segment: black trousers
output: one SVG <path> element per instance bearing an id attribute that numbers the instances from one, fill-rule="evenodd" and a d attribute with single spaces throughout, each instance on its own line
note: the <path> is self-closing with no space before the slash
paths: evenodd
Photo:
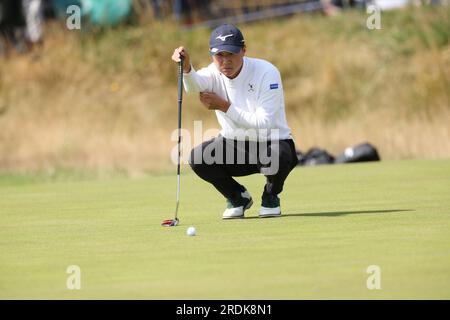
<path id="1" fill-rule="evenodd" d="M 246 189 L 236 181 L 233 177 L 245 176 L 257 173 L 263 173 L 266 177 L 266 184 L 264 188 L 265 192 L 276 195 L 282 192 L 284 183 L 289 174 L 298 162 L 295 145 L 292 139 L 262 142 L 244 141 L 239 141 L 227 139 L 219 135 L 219 136 L 204 142 L 193 149 L 190 154 L 189 163 L 193 171 L 201 178 L 210 183 L 225 197 L 232 200 L 238 193 Z"/>

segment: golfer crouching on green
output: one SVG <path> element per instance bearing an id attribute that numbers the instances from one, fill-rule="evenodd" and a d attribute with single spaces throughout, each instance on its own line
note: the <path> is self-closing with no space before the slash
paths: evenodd
<path id="1" fill-rule="evenodd" d="M 225 23 L 212 31 L 209 45 L 212 62 L 208 67 L 195 71 L 190 62 L 190 57 L 185 47 L 175 48 L 172 58 L 176 63 L 183 57 L 184 86 L 187 93 L 198 92 L 201 103 L 209 110 L 214 110 L 221 128 L 220 135 L 197 146 L 191 151 L 189 163 L 194 172 L 202 179 L 212 184 L 227 199 L 227 207 L 223 214 L 223 219 L 243 218 L 245 210 L 249 209 L 254 202 L 247 189 L 232 178 L 259 173 L 266 175 L 266 183 L 263 190 L 259 217 L 273 217 L 281 215 L 280 200 L 278 196 L 282 191 L 285 180 L 298 161 L 294 141 L 286 119 L 282 83 L 280 73 L 275 66 L 264 60 L 246 57 L 246 45 L 242 32 L 235 26 Z"/>

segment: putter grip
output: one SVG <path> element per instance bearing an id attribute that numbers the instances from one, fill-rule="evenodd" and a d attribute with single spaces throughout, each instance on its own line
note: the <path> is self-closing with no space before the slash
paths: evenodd
<path id="1" fill-rule="evenodd" d="M 183 81 L 183 67 L 184 57 L 182 56 L 180 56 L 179 68 L 178 81 L 178 99 L 179 103 L 180 103 L 182 99 Z"/>
<path id="2" fill-rule="evenodd" d="M 182 75 L 183 73 L 183 67 L 184 57 L 182 56 L 180 56 L 179 69 L 179 75 Z"/>

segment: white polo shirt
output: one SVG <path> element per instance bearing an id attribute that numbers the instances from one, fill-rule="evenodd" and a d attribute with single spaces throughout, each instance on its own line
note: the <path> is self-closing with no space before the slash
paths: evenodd
<path id="1" fill-rule="evenodd" d="M 276 67 L 267 61 L 259 59 L 244 57 L 242 69 L 236 78 L 230 79 L 221 73 L 212 62 L 209 66 L 196 71 L 191 65 L 191 71 L 184 75 L 184 85 L 186 92 L 213 92 L 231 103 L 230 107 L 226 113 L 216 110 L 217 119 L 222 128 L 221 135 L 228 139 L 247 140 L 265 140 L 292 139 L 291 131 L 287 123 L 285 112 L 283 89 L 280 73 Z M 270 129 L 279 129 L 274 131 Z"/>

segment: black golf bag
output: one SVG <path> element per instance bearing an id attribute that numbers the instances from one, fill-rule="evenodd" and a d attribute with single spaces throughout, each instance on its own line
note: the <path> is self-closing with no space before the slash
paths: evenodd
<path id="1" fill-rule="evenodd" d="M 376 161 L 380 161 L 380 158 L 377 149 L 369 143 L 364 143 L 348 148 L 341 154 L 335 159 L 335 163 L 350 163 L 357 162 Z"/>
<path id="2" fill-rule="evenodd" d="M 334 156 L 328 153 L 326 150 L 317 148 L 310 148 L 306 154 L 304 154 L 297 150 L 298 165 L 310 166 L 324 164 L 330 164 L 334 163 Z"/>

